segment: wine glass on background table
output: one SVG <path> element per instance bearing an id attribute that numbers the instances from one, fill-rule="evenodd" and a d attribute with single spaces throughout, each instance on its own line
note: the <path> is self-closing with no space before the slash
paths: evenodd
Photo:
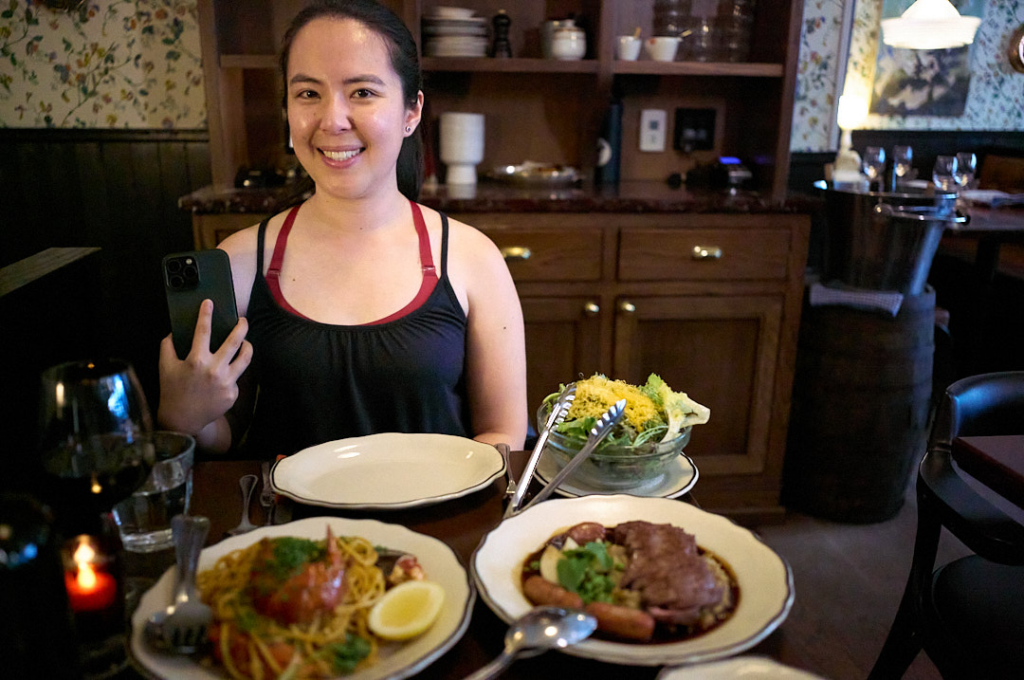
<path id="1" fill-rule="evenodd" d="M 977 158 L 975 154 L 970 152 L 961 152 L 956 154 L 957 166 L 956 164 L 955 178 L 956 182 L 962 190 L 969 188 L 974 179 L 977 165 Z"/>
<path id="2" fill-rule="evenodd" d="M 935 188 L 944 191 L 955 191 L 957 187 L 956 176 L 958 164 L 956 156 L 948 155 L 941 155 L 936 158 L 932 176 Z"/>
<path id="3" fill-rule="evenodd" d="M 895 191 L 898 186 L 903 183 L 912 179 L 913 167 L 912 168 L 913 156 L 912 146 L 898 145 L 893 147 L 893 176 L 892 189 Z"/>
<path id="4" fill-rule="evenodd" d="M 870 190 L 881 189 L 882 178 L 884 178 L 886 166 L 886 157 L 884 148 L 880 147 L 869 146 L 865 150 L 862 162 L 862 169 L 869 181 Z"/>
<path id="5" fill-rule="evenodd" d="M 145 482 L 153 463 L 152 420 L 145 396 L 132 367 L 128 362 L 116 360 L 70 362 L 47 368 L 41 375 L 40 426 L 40 461 L 42 472 L 40 495 L 54 510 L 58 525 L 66 532 L 90 533 L 90 524 L 111 511 L 116 503 L 128 497 Z"/>

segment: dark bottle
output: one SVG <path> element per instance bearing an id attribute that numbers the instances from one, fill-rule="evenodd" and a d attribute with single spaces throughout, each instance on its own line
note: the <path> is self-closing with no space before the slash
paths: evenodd
<path id="1" fill-rule="evenodd" d="M 509 39 L 509 31 L 511 20 L 503 8 L 492 18 L 494 40 L 491 55 L 493 58 L 511 58 L 512 54 Z"/>
<path id="2" fill-rule="evenodd" d="M 621 101 L 613 100 L 610 104 L 605 116 L 598 141 L 597 156 L 594 174 L 595 183 L 602 185 L 613 185 L 618 184 L 620 177 L 620 169 L 622 134 L 622 113 L 623 109 Z"/>
<path id="3" fill-rule="evenodd" d="M 49 511 L 32 497 L 22 493 L 0 493 L 0 620 L 0 637 L 4 650 L 4 676 L 12 678 L 38 678 L 73 679 L 82 677 L 74 626 L 67 596 L 58 539 Z"/>

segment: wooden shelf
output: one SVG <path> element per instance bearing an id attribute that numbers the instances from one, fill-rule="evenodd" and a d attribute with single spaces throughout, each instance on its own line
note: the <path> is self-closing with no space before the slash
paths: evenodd
<path id="1" fill-rule="evenodd" d="M 423 70 L 429 72 L 477 72 L 500 73 L 597 73 L 600 64 L 595 60 L 585 60 L 567 61 L 533 58 L 496 59 L 492 58 L 434 57 L 423 57 L 421 62 Z"/>
<path id="2" fill-rule="evenodd" d="M 767 63 L 695 62 L 617 61 L 613 66 L 613 71 L 616 75 L 705 76 L 761 77 L 766 78 L 782 78 L 785 74 L 784 65 Z"/>

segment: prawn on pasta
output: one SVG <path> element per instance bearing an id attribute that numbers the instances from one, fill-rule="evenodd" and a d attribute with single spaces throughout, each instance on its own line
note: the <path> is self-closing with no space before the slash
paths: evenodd
<path id="1" fill-rule="evenodd" d="M 220 557 L 211 568 L 198 574 L 197 583 L 203 600 L 213 608 L 214 620 L 209 632 L 213 657 L 231 678 L 261 680 L 268 678 L 333 678 L 376 663 L 379 641 L 368 626 L 369 612 L 391 585 L 404 580 L 424 578 L 415 556 L 403 555 L 387 576 L 376 548 L 362 537 L 335 537 L 328 526 L 325 540 L 290 537 L 268 538 Z"/>

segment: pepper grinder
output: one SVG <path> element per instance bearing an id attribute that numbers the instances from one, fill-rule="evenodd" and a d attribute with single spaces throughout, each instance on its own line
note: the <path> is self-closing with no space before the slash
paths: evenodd
<path id="1" fill-rule="evenodd" d="M 512 21 L 503 8 L 492 19 L 494 38 L 492 49 L 491 56 L 495 58 L 511 58 L 512 56 L 509 38 L 509 28 Z"/>

